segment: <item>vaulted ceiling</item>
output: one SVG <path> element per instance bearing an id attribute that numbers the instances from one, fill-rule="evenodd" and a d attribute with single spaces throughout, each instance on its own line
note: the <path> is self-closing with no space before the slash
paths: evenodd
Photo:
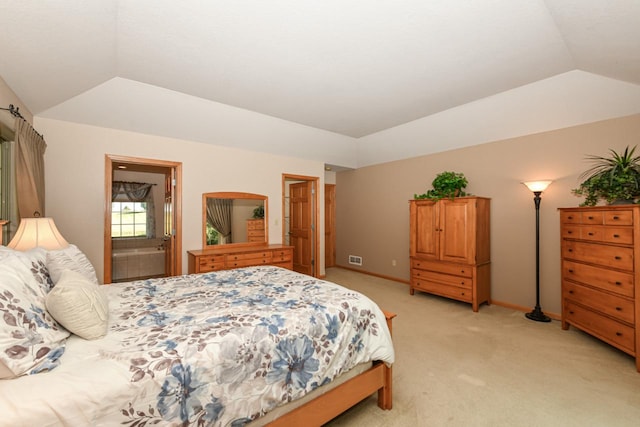
<path id="1" fill-rule="evenodd" d="M 620 87 L 640 87 L 640 1 L 634 0 L 272 0 L 197 1 L 193 0 L 64 0 L 58 1 L 0 0 L 0 75 L 34 115 L 108 126 L 121 122 L 136 130 L 126 94 L 132 84 L 147 90 L 168 91 L 206 103 L 219 103 L 346 136 L 349 141 L 577 70 L 626 83 Z M 180 121 L 181 105 L 157 105 L 153 110 L 172 109 L 177 127 Z"/>

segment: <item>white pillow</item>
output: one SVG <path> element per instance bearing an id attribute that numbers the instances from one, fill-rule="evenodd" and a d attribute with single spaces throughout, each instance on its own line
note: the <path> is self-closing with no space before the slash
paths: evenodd
<path id="1" fill-rule="evenodd" d="M 47 251 L 47 267 L 52 280 L 56 284 L 61 277 L 63 270 L 72 270 L 81 274 L 96 285 L 99 284 L 94 267 L 83 252 L 71 243 L 68 247 L 58 250 Z"/>
<path id="2" fill-rule="evenodd" d="M 100 287 L 87 279 L 84 275 L 72 270 L 64 270 L 55 286 L 48 294 L 46 298 L 46 307 L 51 316 L 69 331 L 85 339 L 90 340 L 100 338 L 106 334 L 108 325 L 108 300 Z"/>
<path id="3" fill-rule="evenodd" d="M 0 378 L 10 378 L 26 374 L 32 374 L 53 369 L 59 364 L 59 358 L 64 352 L 64 343 L 70 332 L 60 326 L 45 309 L 45 298 L 37 279 L 39 274 L 34 273 L 30 263 L 25 264 L 23 259 L 17 256 L 2 256 L 0 263 L 0 366 Z"/>

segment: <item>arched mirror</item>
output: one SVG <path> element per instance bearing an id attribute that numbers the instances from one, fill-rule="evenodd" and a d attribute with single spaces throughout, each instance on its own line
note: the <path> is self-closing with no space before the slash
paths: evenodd
<path id="1" fill-rule="evenodd" d="M 258 194 L 238 192 L 212 192 L 203 194 L 202 204 L 203 248 L 215 248 L 224 245 L 263 245 L 268 243 L 267 216 L 267 196 Z"/>

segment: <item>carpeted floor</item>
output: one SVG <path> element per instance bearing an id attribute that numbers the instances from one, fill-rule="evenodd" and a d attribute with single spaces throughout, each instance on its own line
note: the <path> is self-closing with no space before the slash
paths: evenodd
<path id="1" fill-rule="evenodd" d="M 326 279 L 363 293 L 372 299 L 383 309 L 397 313 L 393 326 L 396 361 L 394 365 L 394 409 L 385 412 L 376 406 L 376 397 L 371 397 L 326 425 L 331 427 L 348 426 L 382 427 L 387 426 L 604 426 L 608 427 L 640 426 L 640 377 L 632 357 L 574 328 L 563 332 L 558 321 L 539 323 L 526 319 L 523 313 L 497 306 L 481 305 L 479 313 L 473 313 L 470 305 L 421 293 L 409 296 L 408 285 L 339 268 L 329 268 Z"/>

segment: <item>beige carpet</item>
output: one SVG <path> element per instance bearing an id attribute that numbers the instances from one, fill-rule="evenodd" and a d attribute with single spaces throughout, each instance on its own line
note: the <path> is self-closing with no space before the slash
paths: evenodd
<path id="1" fill-rule="evenodd" d="M 329 423 L 328 426 L 574 426 L 640 426 L 640 374 L 636 370 L 633 358 L 573 328 L 563 332 L 558 321 L 539 323 L 526 319 L 523 313 L 497 306 L 481 305 L 479 313 L 473 313 L 470 305 L 421 293 L 410 297 L 407 285 L 339 268 L 329 268 L 326 279 L 363 293 L 376 302 L 383 309 L 397 313 L 393 328 L 396 362 L 394 366 L 394 408 L 390 412 L 377 408 L 375 397 L 371 397 Z"/>

